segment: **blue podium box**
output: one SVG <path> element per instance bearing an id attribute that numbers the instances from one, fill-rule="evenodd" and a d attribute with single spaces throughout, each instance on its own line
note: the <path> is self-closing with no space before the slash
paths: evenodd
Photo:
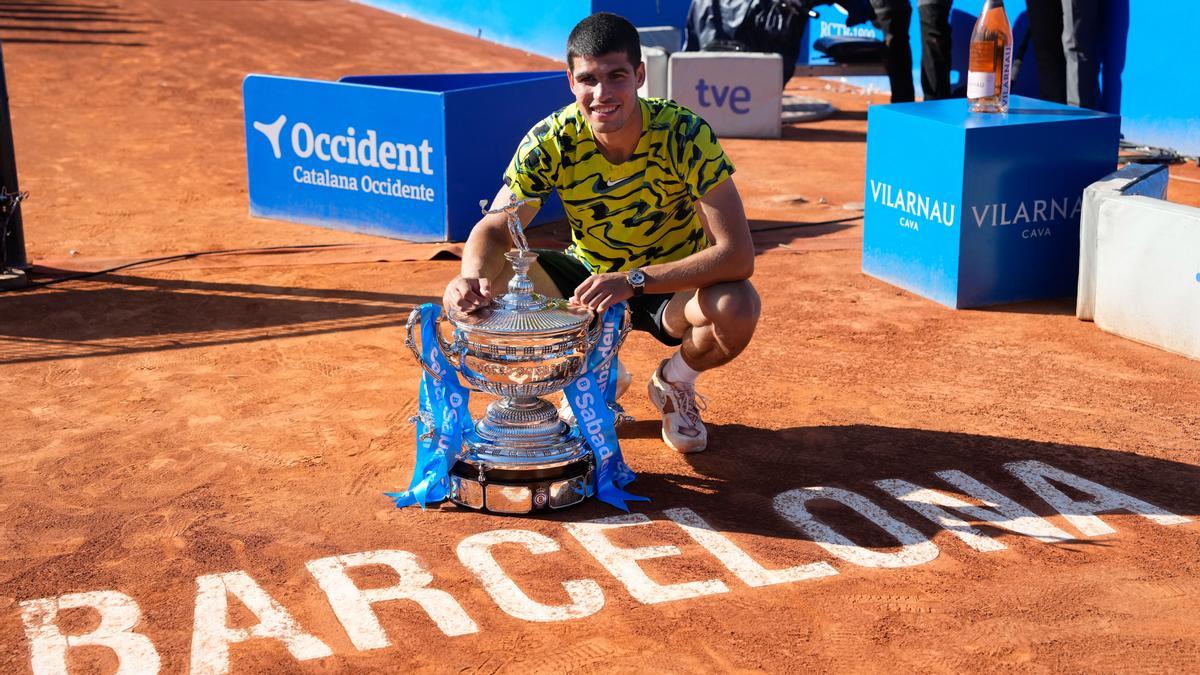
<path id="1" fill-rule="evenodd" d="M 1014 95 L 1007 115 L 970 113 L 965 99 L 874 106 L 869 109 L 864 225 L 863 272 L 954 309 L 1075 295 L 1077 283 L 1079 248 L 1079 217 L 1084 187 L 1112 172 L 1117 162 L 1120 117 Z"/>
<path id="2" fill-rule="evenodd" d="M 544 72 L 354 76 L 332 82 L 260 75 L 246 76 L 243 86 L 250 209 L 252 215 L 417 241 L 463 241 L 481 216 L 479 200 L 491 200 L 503 183 L 503 172 L 524 135 L 542 118 L 573 100 L 564 71 Z M 546 202 L 530 226 L 564 217 L 561 204 L 555 196 Z"/>

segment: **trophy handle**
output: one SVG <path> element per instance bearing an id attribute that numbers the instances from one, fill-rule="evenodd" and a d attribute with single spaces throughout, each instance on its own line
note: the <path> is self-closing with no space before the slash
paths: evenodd
<path id="1" fill-rule="evenodd" d="M 406 323 L 406 331 L 405 344 L 412 353 L 414 357 L 423 369 L 437 381 L 441 381 L 441 375 L 435 372 L 429 367 L 417 346 L 415 337 L 418 324 L 421 318 L 421 307 L 419 306 L 411 311 Z"/>
<path id="2" fill-rule="evenodd" d="M 434 371 L 425 360 L 421 352 L 417 347 L 415 338 L 417 327 L 421 318 L 421 307 L 415 307 L 407 318 L 405 343 L 423 369 L 439 383 L 442 379 L 442 375 Z M 441 352 L 448 362 L 452 362 L 451 351 L 459 351 L 454 344 L 449 349 L 442 339 L 440 330 L 436 328 L 444 319 L 444 314 L 437 318 L 435 325 L 434 341 Z"/>
<path id="3" fill-rule="evenodd" d="M 467 363 L 467 349 L 456 346 L 456 351 L 458 358 L 458 365 L 456 370 L 461 373 L 466 381 L 466 388 L 474 392 L 482 392 L 484 391 L 474 386 L 471 382 L 486 379 L 483 375 L 473 370 Z"/>
<path id="4" fill-rule="evenodd" d="M 441 335 L 441 331 L 437 330 L 434 340 L 439 350 L 454 370 L 460 373 L 470 372 L 474 374 L 466 364 L 467 351 L 456 335 L 455 339 L 451 344 L 444 341 Z M 411 312 L 406 324 L 406 334 L 405 343 L 423 369 L 433 377 L 436 381 L 441 382 L 443 375 L 434 371 L 425 360 L 415 342 L 415 335 L 420 319 L 420 306 Z M 478 388 L 471 386 L 469 379 L 465 387 L 471 391 L 480 392 Z M 440 326 L 444 319 L 444 314 L 437 319 L 436 326 Z"/>
<path id="5" fill-rule="evenodd" d="M 632 312 L 630 306 L 626 303 L 624 318 L 621 329 L 617 337 L 616 342 L 613 348 L 596 367 L 596 369 L 604 369 L 615 358 L 632 327 Z M 598 344 L 603 330 L 603 323 L 601 320 L 596 328 L 588 331 L 587 336 L 587 349 L 584 354 L 590 354 L 592 349 Z M 586 373 L 590 370 L 585 356 L 584 367 L 580 374 Z"/>

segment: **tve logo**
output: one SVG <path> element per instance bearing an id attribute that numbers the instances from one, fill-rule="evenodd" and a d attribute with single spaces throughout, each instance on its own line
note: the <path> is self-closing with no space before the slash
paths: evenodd
<path id="1" fill-rule="evenodd" d="M 696 89 L 699 105 L 704 108 L 715 107 L 719 108 L 726 107 L 736 114 L 744 115 L 750 112 L 751 92 L 748 87 L 740 85 L 733 87 L 726 85 L 710 84 L 702 77 L 697 81 Z"/>

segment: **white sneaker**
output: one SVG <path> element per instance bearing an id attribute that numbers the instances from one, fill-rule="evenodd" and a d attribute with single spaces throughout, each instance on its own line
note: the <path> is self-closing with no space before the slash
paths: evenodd
<path id="1" fill-rule="evenodd" d="M 616 363 L 616 398 L 618 399 L 630 388 L 632 381 L 632 376 L 625 367 L 621 361 L 617 358 Z M 558 407 L 560 419 L 569 424 L 575 424 L 575 417 L 566 395 L 564 394 Z M 622 422 L 620 414 L 618 417 L 618 423 Z"/>
<path id="2" fill-rule="evenodd" d="M 649 398 L 662 414 L 662 438 L 667 446 L 680 453 L 696 453 L 705 450 L 707 445 L 707 431 L 700 418 L 700 411 L 707 408 L 706 399 L 697 393 L 693 385 L 669 382 L 663 377 L 662 370 L 668 361 L 664 360 L 651 376 L 648 386 Z"/>

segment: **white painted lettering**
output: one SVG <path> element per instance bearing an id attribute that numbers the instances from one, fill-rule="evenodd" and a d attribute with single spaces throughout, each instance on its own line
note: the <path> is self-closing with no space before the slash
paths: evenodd
<path id="1" fill-rule="evenodd" d="M 385 648 L 391 644 L 371 605 L 380 602 L 396 600 L 408 600 L 416 602 L 447 636 L 457 636 L 478 632 L 477 626 L 457 601 L 447 592 L 429 587 L 434 578 L 413 553 L 399 550 L 379 550 L 322 558 L 305 564 L 326 595 L 334 612 L 356 648 L 361 651 Z M 377 565 L 389 567 L 401 577 L 398 582 L 388 587 L 360 589 L 346 572 L 348 568 Z"/>
<path id="2" fill-rule="evenodd" d="M 160 657 L 148 636 L 131 631 L 140 620 L 141 610 L 132 597 L 116 591 L 94 591 L 26 601 L 21 603 L 21 616 L 30 645 L 32 670 L 35 675 L 67 673 L 67 652 L 72 647 L 99 646 L 111 649 L 117 656 L 117 675 L 151 675 L 159 671 Z M 83 608 L 93 608 L 100 616 L 99 625 L 91 632 L 81 635 L 63 635 L 57 624 L 59 610 Z"/>
<path id="3" fill-rule="evenodd" d="M 975 550 L 983 552 L 1004 550 L 1007 546 L 981 532 L 942 507 L 947 507 L 974 519 L 1044 541 L 1063 541 L 1071 539 L 1070 535 L 1051 524 L 1017 503 L 1010 500 L 965 474 L 955 471 L 944 471 L 936 474 L 983 502 L 986 506 L 979 506 L 946 494 L 918 486 L 903 480 L 875 480 L 876 485 L 929 520 L 940 525 Z"/>
<path id="4" fill-rule="evenodd" d="M 1191 522 L 1188 518 L 1174 514 L 1161 508 L 1121 492 L 1035 460 L 1008 463 L 1003 466 L 1066 518 L 1075 527 L 1086 536 L 1099 536 L 1116 533 L 1114 529 L 1094 514 L 1107 511 L 1124 510 L 1142 516 L 1161 525 L 1173 525 Z M 1087 501 L 1078 501 L 1069 497 L 1051 484 L 1050 479 L 1090 495 L 1095 498 Z"/>
<path id="5" fill-rule="evenodd" d="M 197 578 L 197 591 L 192 642 L 191 671 L 193 675 L 228 673 L 230 664 L 229 657 L 230 645 L 257 638 L 280 640 L 296 660 L 309 660 L 333 655 L 331 649 L 316 637 L 305 632 L 297 621 L 273 598 L 269 595 L 244 571 L 235 571 L 230 573 L 206 575 Z M 260 620 L 251 628 L 233 628 L 228 625 L 228 597 L 233 594 Z"/>
<path id="6" fill-rule="evenodd" d="M 727 592 L 728 588 L 723 582 L 717 579 L 662 585 L 649 578 L 635 561 L 679 555 L 679 548 L 670 545 L 624 549 L 614 546 L 605 536 L 604 531 L 615 528 L 647 524 L 651 522 L 645 514 L 625 514 L 596 520 L 564 524 L 568 531 L 611 573 L 626 586 L 632 596 L 642 603 L 651 604 L 686 599 Z"/>
<path id="7" fill-rule="evenodd" d="M 601 588 L 595 581 L 588 579 L 566 581 L 562 584 L 572 603 L 563 605 L 547 605 L 533 600 L 504 572 L 491 553 L 491 547 L 507 543 L 520 545 L 533 554 L 553 553 L 560 549 L 554 540 L 535 532 L 524 530 L 498 530 L 469 536 L 458 544 L 457 553 L 460 561 L 480 579 L 485 589 L 503 611 L 519 619 L 536 622 L 552 622 L 584 618 L 602 610 L 605 600 Z"/>
<path id="8" fill-rule="evenodd" d="M 939 554 L 939 548 L 918 531 L 894 518 L 872 501 L 854 492 L 833 487 L 808 487 L 784 492 L 774 497 L 774 506 L 777 512 L 806 534 L 817 544 L 839 558 L 859 566 L 881 568 L 892 568 L 918 565 L 934 560 Z M 874 551 L 860 546 L 828 525 L 816 519 L 807 509 L 806 502 L 819 499 L 827 499 L 836 501 L 856 511 L 893 537 L 900 545 L 900 551 L 893 553 Z"/>
<path id="9" fill-rule="evenodd" d="M 665 510 L 665 515 L 677 524 L 698 543 L 711 553 L 741 580 L 751 587 L 759 587 L 776 584 L 793 582 L 836 575 L 837 570 L 824 561 L 799 565 L 779 570 L 768 570 L 754 560 L 726 536 L 718 532 L 690 508 L 674 508 Z"/>

